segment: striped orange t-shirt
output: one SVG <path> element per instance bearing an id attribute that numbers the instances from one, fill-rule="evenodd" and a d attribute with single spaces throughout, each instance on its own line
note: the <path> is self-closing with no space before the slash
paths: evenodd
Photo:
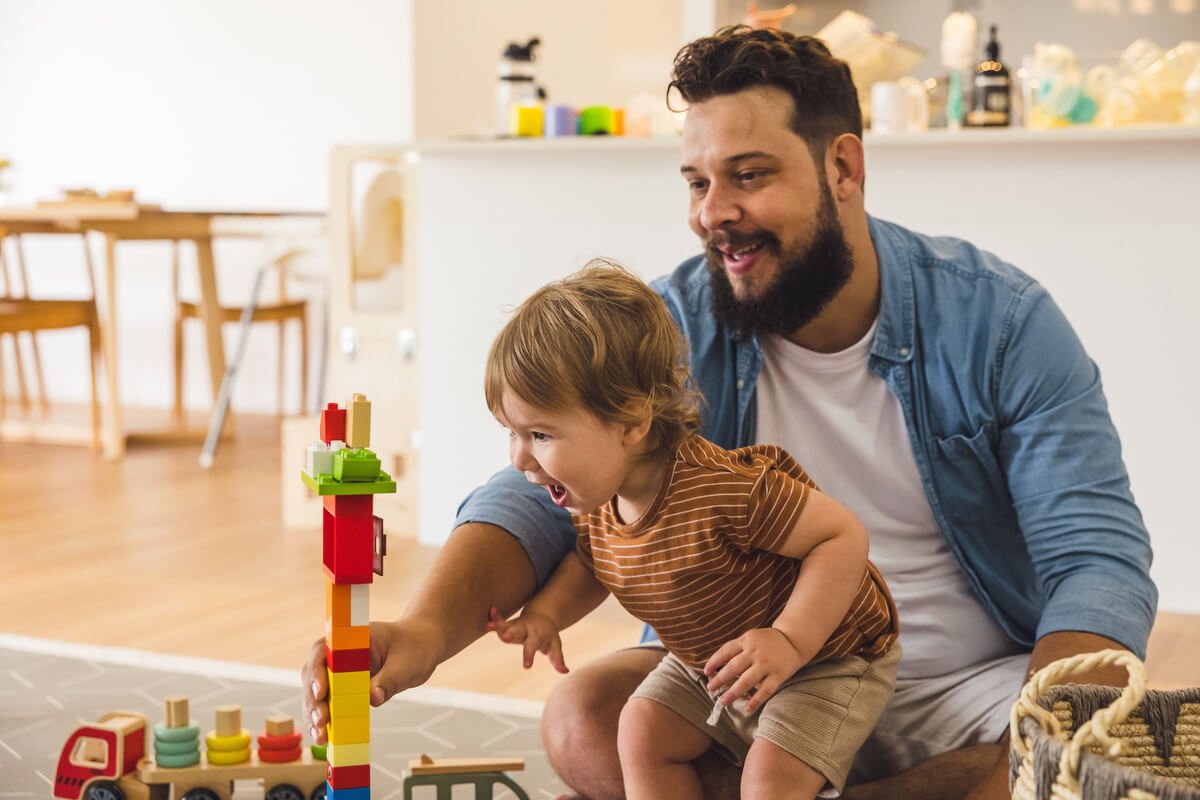
<path id="1" fill-rule="evenodd" d="M 634 524 L 623 525 L 611 501 L 591 514 L 575 517 L 580 558 L 631 614 L 652 626 L 668 649 L 689 666 L 699 670 L 718 647 L 752 629 L 769 626 L 782 611 L 795 586 L 801 561 L 772 552 L 789 537 L 814 484 L 797 462 L 779 446 L 756 445 L 729 452 L 698 436 L 682 444 L 669 464 L 667 476 L 648 510 Z M 872 659 L 886 652 L 897 639 L 896 609 L 882 576 L 870 562 L 848 613 L 812 661 L 855 655 Z"/>

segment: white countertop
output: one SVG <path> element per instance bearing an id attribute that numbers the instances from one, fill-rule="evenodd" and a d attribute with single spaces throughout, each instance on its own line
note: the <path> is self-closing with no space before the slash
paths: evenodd
<path id="1" fill-rule="evenodd" d="M 1044 129 L 1014 128 L 977 129 L 967 128 L 955 131 L 937 129 L 921 132 L 877 134 L 867 130 L 864 140 L 871 148 L 896 146 L 947 147 L 1007 144 L 1039 144 L 1120 143 L 1161 141 L 1200 142 L 1200 126 L 1172 125 L 1141 125 L 1110 128 L 1085 126 Z M 678 150 L 680 137 L 618 137 L 592 136 L 583 137 L 496 139 L 492 138 L 465 138 L 429 140 L 397 145 L 363 146 L 363 150 L 386 150 L 407 149 L 420 154 L 490 155 L 497 153 L 536 153 L 565 154 Z"/>

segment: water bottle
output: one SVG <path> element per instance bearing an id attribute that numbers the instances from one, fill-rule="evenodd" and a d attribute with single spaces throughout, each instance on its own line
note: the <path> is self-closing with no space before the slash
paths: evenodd
<path id="1" fill-rule="evenodd" d="M 534 104 L 539 102 L 541 92 L 537 86 L 534 64 L 534 48 L 541 44 L 540 39 L 534 36 L 524 45 L 514 42 L 509 43 L 501 58 L 497 70 L 496 111 L 496 133 L 500 136 L 508 135 L 510 127 L 510 108 L 514 105 Z"/>

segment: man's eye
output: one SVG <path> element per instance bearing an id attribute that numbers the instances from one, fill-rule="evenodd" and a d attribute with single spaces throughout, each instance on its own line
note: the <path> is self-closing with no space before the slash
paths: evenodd
<path id="1" fill-rule="evenodd" d="M 748 171 L 744 171 L 738 174 L 738 180 L 742 182 L 747 182 L 752 181 L 763 176 L 764 172 L 756 170 L 752 170 Z"/>
<path id="2" fill-rule="evenodd" d="M 700 180 L 693 180 L 688 182 L 688 187 L 691 192 L 695 194 L 701 194 L 707 189 L 707 182 Z"/>

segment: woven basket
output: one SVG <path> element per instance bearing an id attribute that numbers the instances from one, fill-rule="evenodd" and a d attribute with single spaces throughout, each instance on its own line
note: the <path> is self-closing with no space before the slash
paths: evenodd
<path id="1" fill-rule="evenodd" d="M 1037 672 L 1024 687 L 1010 718 L 1010 784 L 1013 800 L 1200 800 L 1200 688 L 1175 691 L 1147 691 L 1144 665 L 1132 653 L 1108 650 L 1060 660 Z M 1130 674 L 1126 688 L 1074 684 L 1054 686 L 1073 675 L 1110 665 L 1122 665 Z"/>

